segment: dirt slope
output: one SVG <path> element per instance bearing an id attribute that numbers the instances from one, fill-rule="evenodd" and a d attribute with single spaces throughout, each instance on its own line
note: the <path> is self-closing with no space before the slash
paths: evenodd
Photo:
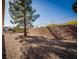
<path id="1" fill-rule="evenodd" d="M 76 26 L 70 25 L 64 25 L 62 26 L 53 26 L 47 27 L 37 28 L 33 29 L 33 28 L 29 30 L 29 34 L 32 35 L 41 36 L 52 39 L 52 38 L 55 39 L 60 40 L 58 39 L 65 40 L 76 40 L 77 33 L 77 29 Z"/>

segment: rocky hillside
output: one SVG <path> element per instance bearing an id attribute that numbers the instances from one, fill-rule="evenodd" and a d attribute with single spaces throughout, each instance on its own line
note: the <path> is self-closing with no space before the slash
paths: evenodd
<path id="1" fill-rule="evenodd" d="M 61 40 L 59 39 L 64 40 L 76 40 L 77 36 L 76 38 L 77 32 L 77 27 L 73 25 L 65 25 L 59 26 L 61 25 L 57 26 L 51 26 L 39 28 L 32 28 L 29 30 L 29 34 L 39 36 L 45 37 L 50 39 L 54 39 Z"/>

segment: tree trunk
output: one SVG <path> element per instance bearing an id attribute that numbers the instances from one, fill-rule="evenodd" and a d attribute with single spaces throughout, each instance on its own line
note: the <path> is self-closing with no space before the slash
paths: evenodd
<path id="1" fill-rule="evenodd" d="M 24 4 L 24 36 L 27 36 L 26 27 L 26 6 L 25 5 L 27 4 Z"/>
<path id="2" fill-rule="evenodd" d="M 26 19 L 24 19 L 24 36 L 27 36 L 26 29 Z"/>

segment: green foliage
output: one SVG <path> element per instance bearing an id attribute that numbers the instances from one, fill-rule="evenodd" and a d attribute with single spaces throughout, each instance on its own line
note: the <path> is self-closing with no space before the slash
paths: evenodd
<path id="1" fill-rule="evenodd" d="M 77 21 L 75 20 L 71 20 L 66 23 L 68 25 L 77 25 Z"/>
<path id="2" fill-rule="evenodd" d="M 34 15 L 34 13 L 37 11 L 31 7 L 33 6 L 31 6 L 32 0 L 15 0 L 14 2 L 10 1 L 9 2 L 10 8 L 9 6 L 9 11 L 11 18 L 15 21 L 11 21 L 12 25 L 13 23 L 16 24 L 18 23 L 18 25 L 23 26 L 24 26 L 24 18 L 25 18 L 27 27 L 29 24 L 31 27 L 33 21 L 34 22 L 39 16 L 39 14 Z M 25 17 L 24 16 L 25 14 Z"/>
<path id="3" fill-rule="evenodd" d="M 33 26 L 32 23 L 33 22 L 39 17 L 39 14 L 35 14 L 37 15 L 33 14 L 37 11 L 34 9 L 33 9 L 31 5 L 32 1 L 33 0 L 15 0 L 13 1 L 9 1 L 9 6 L 10 4 L 9 11 L 10 15 L 13 20 L 14 21 L 11 20 L 10 22 L 13 24 L 18 24 L 18 26 L 24 26 L 24 34 L 26 37 L 26 28 L 28 28 L 29 26 Z M 26 27 L 26 26 L 27 26 L 28 27 Z"/>
<path id="4" fill-rule="evenodd" d="M 49 24 L 46 26 L 62 26 L 67 24 Z"/>
<path id="5" fill-rule="evenodd" d="M 69 25 L 77 25 L 77 21 L 75 20 L 71 20 L 66 23 L 64 24 L 49 24 L 46 26 L 58 26 Z"/>
<path id="6" fill-rule="evenodd" d="M 18 27 L 15 27 L 14 31 L 18 33 L 22 33 L 24 30 L 24 29 L 17 26 Z"/>
<path id="7" fill-rule="evenodd" d="M 49 24 L 46 26 L 56 26 L 58 24 Z"/>
<path id="8" fill-rule="evenodd" d="M 72 6 L 73 11 L 76 13 L 77 13 L 77 0 Z"/>

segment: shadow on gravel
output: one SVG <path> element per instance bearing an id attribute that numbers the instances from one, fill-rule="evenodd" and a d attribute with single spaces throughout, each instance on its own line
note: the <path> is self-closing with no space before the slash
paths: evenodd
<path id="1" fill-rule="evenodd" d="M 34 48 L 36 47 L 31 47 L 27 49 L 26 50 L 26 51 L 23 52 L 23 53 L 25 57 L 25 59 L 77 59 L 76 53 L 72 51 L 65 50 L 57 48 L 45 46 L 41 46 L 39 47 L 38 47 Z M 27 50 L 27 53 L 26 52 Z"/>
<path id="2" fill-rule="evenodd" d="M 76 43 L 72 42 L 65 42 L 61 40 L 52 39 L 48 39 L 44 37 L 36 36 L 29 36 L 25 38 L 26 37 L 23 37 L 19 36 L 20 39 L 22 39 L 18 41 L 21 43 L 25 42 L 24 49 L 23 53 L 24 57 L 23 59 L 77 59 L 77 50 L 76 52 L 77 48 L 77 43 L 75 42 Z M 27 47 L 26 44 L 27 46 L 27 42 L 29 46 L 30 44 L 30 46 Z M 37 46 L 32 46 L 35 44 Z"/>

